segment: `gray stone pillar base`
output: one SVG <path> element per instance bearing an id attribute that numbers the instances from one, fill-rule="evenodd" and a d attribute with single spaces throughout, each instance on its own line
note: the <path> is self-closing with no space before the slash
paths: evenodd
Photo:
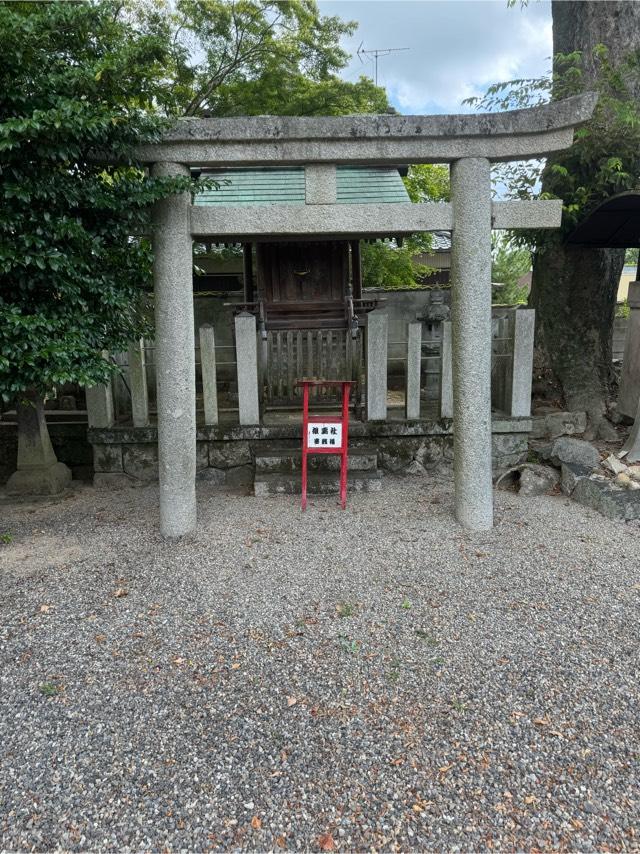
<path id="1" fill-rule="evenodd" d="M 10 495 L 52 495 L 62 492 L 71 482 L 71 472 L 66 465 L 58 462 L 52 447 L 44 414 L 44 405 L 42 397 L 34 390 L 24 392 L 16 407 L 18 427 L 18 445 L 17 470 L 9 479 L 6 486 L 6 492 Z"/>
<path id="2" fill-rule="evenodd" d="M 38 466 L 20 469 L 11 476 L 6 485 L 6 494 L 15 496 L 40 495 L 54 495 L 63 492 L 70 484 L 72 477 L 71 471 L 64 463 L 56 462 L 49 466 Z"/>

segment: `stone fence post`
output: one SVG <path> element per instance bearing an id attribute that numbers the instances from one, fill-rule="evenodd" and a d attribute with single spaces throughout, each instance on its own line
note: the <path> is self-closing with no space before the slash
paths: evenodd
<path id="1" fill-rule="evenodd" d="M 235 317 L 236 354 L 239 415 L 239 423 L 246 426 L 259 425 L 260 420 L 258 382 L 257 344 L 257 332 L 255 316 L 247 312 L 242 312 Z"/>
<path id="2" fill-rule="evenodd" d="M 201 325 L 199 332 L 201 370 L 203 393 L 204 416 L 205 424 L 213 426 L 218 424 L 217 374 L 216 365 L 214 326 L 210 324 Z"/>
<path id="3" fill-rule="evenodd" d="M 386 313 L 380 310 L 375 310 L 368 313 L 367 318 L 366 338 L 367 366 L 367 419 L 371 421 L 376 420 L 385 420 L 387 416 L 387 382 L 388 340 L 388 317 Z"/>
<path id="4" fill-rule="evenodd" d="M 441 348 L 440 403 L 440 418 L 453 419 L 453 391 L 452 368 L 452 326 L 451 321 L 443 321 L 441 326 L 442 330 Z"/>
<path id="5" fill-rule="evenodd" d="M 420 418 L 420 388 L 422 345 L 422 322 L 409 322 L 408 328 L 405 402 L 406 418 L 414 420 Z"/>

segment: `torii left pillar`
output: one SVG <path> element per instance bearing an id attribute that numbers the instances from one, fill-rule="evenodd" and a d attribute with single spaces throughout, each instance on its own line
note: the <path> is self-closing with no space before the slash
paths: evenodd
<path id="1" fill-rule="evenodd" d="M 153 215 L 153 240 L 154 256 L 153 269 L 155 305 L 159 478 L 160 532 L 167 537 L 176 538 L 194 533 L 196 526 L 196 502 L 195 487 L 196 451 L 194 329 L 192 271 L 192 244 L 189 215 L 191 200 L 189 192 L 163 199 L 155 204 Z M 189 176 L 189 168 L 179 163 L 156 163 L 151 171 L 153 176 Z"/>

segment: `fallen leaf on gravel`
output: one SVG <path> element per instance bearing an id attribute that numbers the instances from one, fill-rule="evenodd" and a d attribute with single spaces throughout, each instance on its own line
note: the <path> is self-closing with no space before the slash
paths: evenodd
<path id="1" fill-rule="evenodd" d="M 262 826 L 262 822 L 260 818 L 256 815 L 254 815 L 251 820 L 251 825 L 253 829 L 260 829 Z"/>
<path id="2" fill-rule="evenodd" d="M 114 594 L 115 598 L 122 598 L 128 595 L 128 591 L 124 588 L 120 587 L 115 590 Z"/>
<path id="3" fill-rule="evenodd" d="M 393 760 L 390 760 L 390 765 L 397 766 L 404 764 L 404 760 L 405 761 L 403 757 L 400 757 Z"/>
<path id="4" fill-rule="evenodd" d="M 96 635 L 95 636 L 95 640 L 98 644 L 103 643 L 106 639 L 106 635 L 102 634 L 98 634 Z"/>
<path id="5" fill-rule="evenodd" d="M 583 828 L 583 822 L 578 819 L 574 818 L 571 818 L 570 821 L 574 828 L 578 830 Z"/>
<path id="6" fill-rule="evenodd" d="M 40 606 L 39 611 L 42 613 L 47 613 L 51 610 L 52 610 L 53 606 L 48 604 L 44 604 Z"/>
<path id="7" fill-rule="evenodd" d="M 525 796 L 524 801 L 525 803 L 530 805 L 533 804 L 537 803 L 539 799 L 534 795 L 527 795 L 529 796 Z"/>
<path id="8" fill-rule="evenodd" d="M 290 707 L 294 705 L 298 702 L 296 698 L 293 696 L 288 696 L 287 699 L 287 706 Z"/>
<path id="9" fill-rule="evenodd" d="M 325 851 L 332 851 L 336 850 L 335 844 L 331 834 L 327 833 L 320 836 L 317 841 L 320 850 Z"/>
<path id="10" fill-rule="evenodd" d="M 240 663 L 236 663 L 232 664 L 232 670 L 236 670 L 240 669 L 241 665 Z"/>
<path id="11" fill-rule="evenodd" d="M 449 771 L 454 767 L 454 763 L 445 766 L 439 767 L 438 772 L 441 774 L 445 774 Z"/>
<path id="12" fill-rule="evenodd" d="M 285 837 L 281 835 L 281 836 L 276 837 L 275 841 L 277 846 L 282 849 L 286 848 L 286 842 Z"/>
<path id="13" fill-rule="evenodd" d="M 551 722 L 547 715 L 543 717 L 540 717 L 533 720 L 534 725 L 539 726 L 546 726 L 550 724 Z"/>

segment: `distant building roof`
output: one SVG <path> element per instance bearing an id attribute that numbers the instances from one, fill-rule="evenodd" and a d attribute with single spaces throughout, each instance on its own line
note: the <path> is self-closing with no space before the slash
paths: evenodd
<path id="1" fill-rule="evenodd" d="M 305 204 L 305 182 L 304 167 L 267 167 L 263 168 L 234 168 L 206 172 L 220 182 L 219 189 L 202 191 L 194 199 L 195 205 L 246 205 Z M 386 167 L 337 166 L 337 203 L 389 203 L 410 201 L 402 179 L 397 169 Z"/>
<path id="2" fill-rule="evenodd" d="M 452 243 L 451 238 L 451 232 L 447 231 L 436 231 L 431 233 L 432 241 L 432 252 L 441 252 L 450 251 Z"/>

